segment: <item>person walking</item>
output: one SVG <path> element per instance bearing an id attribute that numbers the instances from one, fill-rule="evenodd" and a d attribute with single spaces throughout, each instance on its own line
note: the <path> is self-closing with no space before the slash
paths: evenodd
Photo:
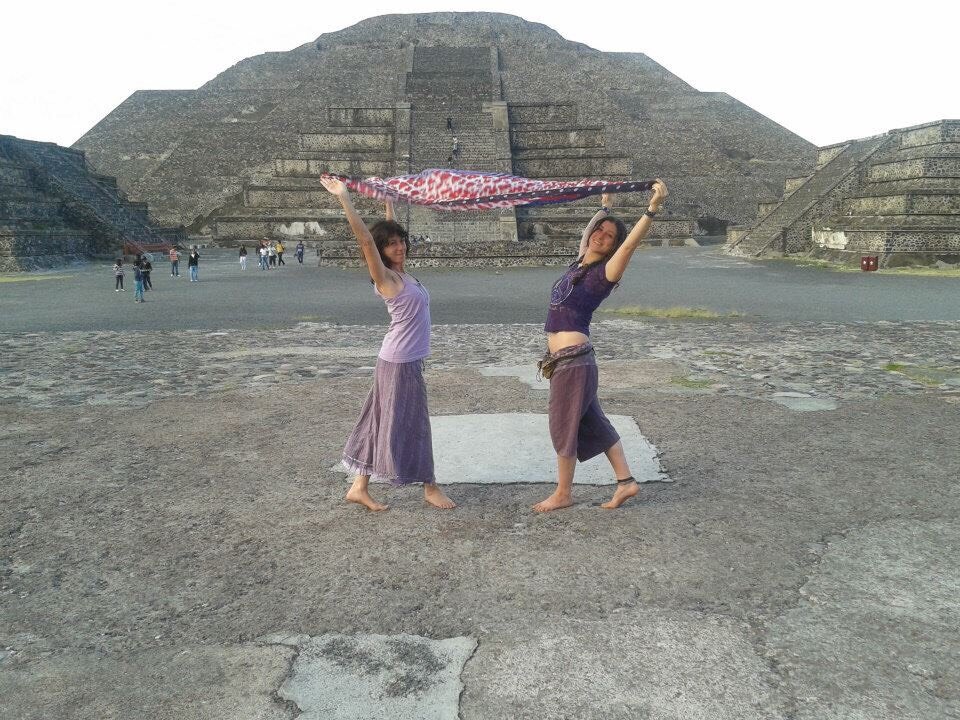
<path id="1" fill-rule="evenodd" d="M 638 484 L 631 474 L 619 436 L 605 415 L 597 398 L 598 374 L 594 351 L 589 338 L 591 315 L 622 279 L 634 252 L 647 233 L 668 192 L 665 184 L 657 179 L 647 210 L 628 233 L 624 222 L 609 214 L 611 196 L 603 195 L 601 208 L 590 221 L 582 236 L 578 257 L 553 287 L 545 327 L 547 338 L 547 352 L 540 364 L 541 370 L 550 382 L 548 417 L 551 439 L 557 455 L 558 481 L 555 492 L 532 508 L 539 513 L 572 506 L 572 485 L 577 461 L 583 462 L 605 452 L 615 474 L 617 485 L 613 497 L 601 507 L 615 509 L 639 492 Z"/>
<path id="2" fill-rule="evenodd" d="M 283 254 L 285 249 L 281 241 L 278 240 L 275 244 L 274 248 L 276 252 L 277 256 L 277 266 L 285 265 L 283 258 Z"/>
<path id="3" fill-rule="evenodd" d="M 122 264 L 122 258 L 118 258 L 113 268 L 113 271 L 115 279 L 115 292 L 125 291 L 123 286 L 124 282 L 124 272 Z"/>
<path id="4" fill-rule="evenodd" d="M 342 456 L 342 463 L 356 475 L 345 499 L 374 511 L 386 510 L 388 506 L 375 501 L 368 492 L 370 476 L 377 476 L 399 485 L 423 483 L 425 501 L 436 508 L 450 509 L 456 506 L 435 483 L 431 430 L 423 372 L 423 360 L 430 354 L 430 326 L 429 293 L 417 279 L 405 272 L 404 265 L 409 249 L 407 231 L 394 221 L 392 205 L 387 203 L 386 219 L 368 229 L 353 205 L 346 184 L 334 177 L 321 177 L 321 183 L 340 203 L 360 248 L 376 293 L 385 302 L 391 321 L 377 358 L 373 386 L 362 408 L 359 419 L 347 441 Z"/>
<path id="5" fill-rule="evenodd" d="M 263 270 L 268 270 L 268 251 L 266 246 L 261 244 L 259 249 L 260 269 Z"/>
<path id="6" fill-rule="evenodd" d="M 239 261 L 240 267 L 242 271 L 246 270 L 247 264 L 247 250 L 244 244 L 241 244 L 239 251 Z"/>
<path id="7" fill-rule="evenodd" d="M 273 243 L 268 241 L 267 248 L 268 253 L 269 267 L 276 267 L 276 249 Z"/>
<path id="8" fill-rule="evenodd" d="M 149 255 L 144 255 L 141 264 L 141 270 L 143 278 L 144 291 L 152 290 L 151 274 L 152 270 L 152 263 L 149 258 Z"/>
<path id="9" fill-rule="evenodd" d="M 133 266 L 135 285 L 135 302 L 141 303 L 144 302 L 144 291 L 143 274 L 141 266 L 139 262 L 135 262 Z"/>
<path id="10" fill-rule="evenodd" d="M 168 255 L 171 266 L 171 277 L 179 277 L 179 267 L 180 253 L 176 246 L 172 246 L 169 251 Z"/>
<path id="11" fill-rule="evenodd" d="M 194 247 L 188 257 L 188 266 L 190 274 L 190 282 L 198 282 L 198 268 L 200 256 L 196 247 Z"/>
<path id="12" fill-rule="evenodd" d="M 302 240 L 299 240 L 296 246 L 295 251 L 296 257 L 299 264 L 302 265 L 304 257 L 305 250 L 305 246 Z"/>

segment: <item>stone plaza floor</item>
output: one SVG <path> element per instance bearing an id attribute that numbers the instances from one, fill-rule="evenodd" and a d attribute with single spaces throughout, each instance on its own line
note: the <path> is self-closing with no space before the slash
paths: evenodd
<path id="1" fill-rule="evenodd" d="M 633 320 L 598 314 L 593 327 L 604 409 L 635 424 L 655 472 L 635 499 L 616 512 L 597 507 L 613 492 L 609 484 L 578 484 L 575 507 L 542 516 L 529 509 L 553 489 L 542 437 L 526 439 L 522 429 L 543 421 L 547 392 L 531 371 L 544 345 L 538 320 L 489 322 L 474 310 L 436 325 L 426 375 L 439 466 L 447 446 L 456 460 L 446 490 L 460 507 L 447 513 L 427 507 L 418 488 L 373 487 L 391 510 L 373 514 L 342 502 L 346 479 L 334 466 L 366 393 L 385 322 L 358 312 L 338 322 L 329 306 L 313 309 L 294 273 L 209 282 L 184 328 L 172 329 L 165 316 L 185 313 L 168 277 L 142 309 L 80 269 L 58 279 L 0 285 L 0 420 L 0 717 L 7 718 L 691 718 L 709 720 L 927 719 L 960 717 L 960 448 L 960 320 L 942 316 L 943 279 L 918 280 L 912 317 L 902 315 L 901 284 L 875 285 L 870 320 L 837 314 L 808 320 L 759 314 L 714 320 Z M 823 308 L 844 307 L 842 281 L 810 270 Z M 717 294 L 768 270 L 746 266 L 716 270 Z M 728 261 L 711 253 L 668 257 L 681 273 L 685 256 L 695 268 Z M 309 269 L 318 287 L 338 286 L 344 271 Z M 429 282 L 438 312 L 456 273 Z M 240 296 L 258 315 L 236 324 L 228 313 Z M 479 283 L 477 273 L 463 273 L 463 287 Z"/>

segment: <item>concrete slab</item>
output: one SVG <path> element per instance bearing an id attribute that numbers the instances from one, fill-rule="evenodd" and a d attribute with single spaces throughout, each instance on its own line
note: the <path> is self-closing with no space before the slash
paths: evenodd
<path id="1" fill-rule="evenodd" d="M 547 415 L 528 413 L 504 413 L 438 416 L 431 418 L 437 481 L 444 484 L 461 483 L 497 484 L 506 483 L 553 483 L 556 475 L 556 455 L 550 440 Z M 667 481 L 657 458 L 657 450 L 642 435 L 635 421 L 630 416 L 608 415 L 609 419 L 621 436 L 632 473 L 639 482 Z M 601 455 L 585 463 L 578 464 L 574 480 L 576 484 L 605 485 L 614 484 L 615 480 L 606 457 Z"/>
<path id="2" fill-rule="evenodd" d="M 727 617 L 697 613 L 650 612 L 594 621 L 561 618 L 528 627 L 510 627 L 510 632 L 484 637 L 464 673 L 465 692 L 460 705 L 463 720 L 487 720 L 491 718 L 536 718 L 540 720 L 622 720 L 682 718 L 686 720 L 767 720 L 784 715 L 775 711 L 780 702 L 773 688 L 779 680 L 762 658 L 757 657 L 749 641 L 750 630 L 744 624 Z"/>
<path id="3" fill-rule="evenodd" d="M 81 652 L 70 650 L 32 662 L 0 668 L 0 717 L 21 720 L 48 720 L 52 718 L 69 718 L 73 720 L 103 720 L 107 718 L 175 718 L 179 720 L 219 720 L 224 718 L 268 720 L 286 720 L 292 715 L 272 694 L 286 675 L 294 650 L 286 647 L 230 646 L 181 646 L 107 655 L 99 651 Z"/>
<path id="4" fill-rule="evenodd" d="M 533 363 L 528 363 L 523 365 L 501 366 L 493 366 L 485 367 L 480 369 L 480 374 L 489 377 L 515 377 L 532 388 L 538 390 L 549 391 L 550 381 L 542 378 L 538 379 L 536 367 Z"/>
<path id="5" fill-rule="evenodd" d="M 772 394 L 771 398 L 773 401 L 789 409 L 802 412 L 835 410 L 838 406 L 837 402 L 831 398 L 813 397 L 806 393 L 798 392 L 780 392 Z"/>
<path id="6" fill-rule="evenodd" d="M 960 669 L 955 651 L 960 644 L 960 525 L 955 520 L 939 519 L 926 521 L 899 519 L 851 531 L 830 544 L 810 580 L 800 589 L 800 603 L 770 624 L 767 643 L 772 658 L 782 670 L 797 704 L 793 717 L 802 720 L 837 718 L 881 720 L 919 720 L 960 717 Z"/>
<path id="7" fill-rule="evenodd" d="M 357 635 L 327 634 L 313 638 L 302 644 L 290 678 L 280 687 L 279 696 L 296 704 L 301 709 L 300 720 L 457 720 L 462 683 L 460 678 L 464 665 L 477 647 L 474 638 L 462 637 L 437 640 L 411 635 Z"/>

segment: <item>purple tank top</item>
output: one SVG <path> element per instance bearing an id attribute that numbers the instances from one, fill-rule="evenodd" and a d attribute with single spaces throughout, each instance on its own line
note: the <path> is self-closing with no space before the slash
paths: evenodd
<path id="1" fill-rule="evenodd" d="M 606 261 L 587 268 L 580 268 L 575 261 L 568 270 L 553 286 L 545 327 L 545 332 L 576 331 L 588 335 L 592 314 L 618 283 L 608 281 L 605 274 Z"/>
<path id="2" fill-rule="evenodd" d="M 396 363 L 404 363 L 423 359 L 430 354 L 430 338 L 431 322 L 429 306 L 429 295 L 425 287 L 413 277 L 405 273 L 401 276 L 404 283 L 402 290 L 392 298 L 384 298 L 375 287 L 376 294 L 384 299 L 391 318 L 390 326 L 381 346 L 379 357 L 384 360 Z"/>

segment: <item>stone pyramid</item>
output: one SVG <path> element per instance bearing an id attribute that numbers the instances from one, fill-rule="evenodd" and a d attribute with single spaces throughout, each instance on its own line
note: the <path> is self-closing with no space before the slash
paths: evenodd
<path id="1" fill-rule="evenodd" d="M 226 243 L 263 237 L 304 238 L 334 262 L 354 254 L 339 208 L 328 198 L 316 178 L 324 171 L 383 176 L 449 166 L 543 178 L 605 177 L 614 179 L 663 177 L 671 186 L 670 213 L 655 226 L 661 235 L 688 236 L 751 218 L 758 200 L 781 188 L 786 178 L 810 174 L 817 152 L 809 143 L 724 93 L 698 91 L 642 53 L 604 53 L 565 39 L 547 27 L 508 15 L 489 13 L 436 13 L 376 17 L 287 52 L 269 53 L 241 61 L 196 90 L 137 91 L 75 143 L 100 171 L 114 175 L 132 198 L 145 201 L 163 223 L 188 225 L 191 233 Z M 413 234 L 429 234 L 435 242 L 426 255 L 439 263 L 466 257 L 565 256 L 595 203 L 585 203 L 496 213 L 443 214 L 402 207 L 401 216 Z M 630 221 L 642 210 L 645 198 L 624 196 L 622 214 Z M 359 204 L 372 221 L 380 212 L 373 203 Z"/>

